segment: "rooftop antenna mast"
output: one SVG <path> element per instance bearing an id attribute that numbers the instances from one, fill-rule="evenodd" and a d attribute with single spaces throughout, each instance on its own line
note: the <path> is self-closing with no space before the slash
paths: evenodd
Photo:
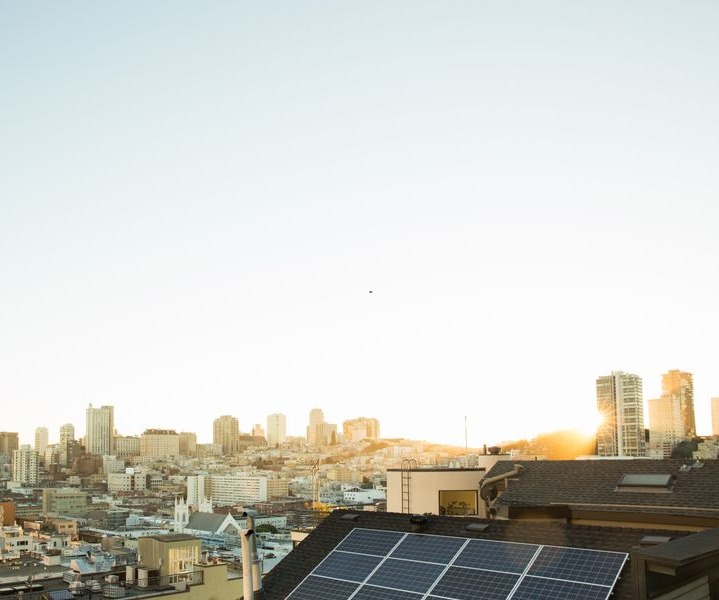
<path id="1" fill-rule="evenodd" d="M 464 418 L 465 432 L 465 455 L 468 456 L 468 451 L 467 432 L 467 419 L 466 414 Z"/>

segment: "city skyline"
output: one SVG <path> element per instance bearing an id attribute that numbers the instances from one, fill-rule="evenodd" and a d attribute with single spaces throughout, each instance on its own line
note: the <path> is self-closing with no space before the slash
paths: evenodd
<path id="1" fill-rule="evenodd" d="M 211 440 L 213 418 L 234 414 L 245 432 L 274 412 L 287 415 L 287 435 L 304 435 L 309 410 L 321 406 L 328 424 L 365 415 L 381 420 L 381 435 L 472 447 L 595 423 L 597 376 L 619 370 L 641 376 L 645 400 L 661 397 L 661 374 L 675 368 L 693 373 L 697 434 L 711 433 L 710 398 L 719 396 L 719 374 L 715 362 L 718 235 L 719 87 L 710 73 L 719 71 L 719 3 L 648 2 L 502 4 L 456 0 L 444 3 L 397 1 L 352 6 L 314 2 L 263 4 L 179 0 L 124 4 L 38 1 L 0 4 L 0 64 L 5 82 L 0 120 L 0 396 L 0 430 L 16 431 L 31 444 L 35 427 L 47 427 L 54 442 L 60 425 L 72 422 L 81 436 L 87 406 L 113 406 L 116 431 L 129 436 L 150 428 L 196 431 L 200 440 Z"/>
<path id="2" fill-rule="evenodd" d="M 709 414 L 697 419 L 693 389 L 693 374 L 678 370 L 668 370 L 661 375 L 659 388 L 663 391 L 650 397 L 643 393 L 644 382 L 640 376 L 620 371 L 614 371 L 609 375 L 596 376 L 592 406 L 587 411 L 591 418 L 585 422 L 552 429 L 540 430 L 529 436 L 508 436 L 502 439 L 490 439 L 470 447 L 476 449 L 489 445 L 525 438 L 531 438 L 535 435 L 570 429 L 586 434 L 597 434 L 600 455 L 645 456 L 645 450 L 633 450 L 635 442 L 623 440 L 616 424 L 621 423 L 625 427 L 641 426 L 642 432 L 651 430 L 650 413 L 652 402 L 656 403 L 667 394 L 667 382 L 682 376 L 688 376 L 692 386 L 691 407 L 694 413 L 692 417 L 694 423 L 701 423 L 694 430 L 698 436 L 717 435 L 716 426 L 719 409 L 719 398 L 710 399 Z M 119 437 L 138 437 L 144 432 L 154 429 L 172 430 L 178 433 L 191 433 L 197 436 L 197 443 L 214 443 L 223 446 L 223 454 L 231 453 L 231 440 L 240 435 L 254 435 L 255 428 L 270 431 L 272 422 L 277 432 L 283 432 L 280 437 L 305 438 L 314 438 L 313 428 L 318 425 L 329 425 L 333 431 L 342 434 L 344 425 L 352 422 L 369 420 L 381 423 L 382 419 L 375 415 L 353 414 L 337 420 L 326 419 L 324 408 L 315 406 L 307 410 L 303 421 L 292 422 L 285 413 L 271 413 L 246 422 L 233 415 L 228 414 L 211 417 L 207 431 L 200 429 L 183 429 L 164 424 L 140 425 L 139 429 L 131 431 L 115 430 Z M 6 431 L 19 434 L 19 445 L 29 445 L 34 448 L 40 429 L 52 445 L 60 441 L 68 428 L 73 429 L 74 423 L 63 423 L 58 429 L 57 439 L 53 435 L 53 428 L 42 425 L 32 426 L 32 440 L 23 436 L 23 432 L 7 429 Z M 103 429 L 106 435 L 108 424 L 115 421 L 115 406 L 104 406 L 96 409 L 90 405 L 85 409 L 86 429 L 98 420 L 98 415 L 109 415 L 101 417 L 105 425 Z M 469 442 L 464 439 L 446 441 L 427 438 L 416 438 L 402 434 L 393 436 L 379 436 L 389 438 L 402 438 L 461 447 Z M 634 418 L 636 422 L 626 421 L 611 413 L 623 406 L 629 408 L 633 415 L 637 401 L 642 404 Z M 75 433 L 75 439 L 85 439 L 86 431 Z M 286 427 L 289 420 L 292 428 Z M 104 443 L 112 444 L 108 438 Z"/>

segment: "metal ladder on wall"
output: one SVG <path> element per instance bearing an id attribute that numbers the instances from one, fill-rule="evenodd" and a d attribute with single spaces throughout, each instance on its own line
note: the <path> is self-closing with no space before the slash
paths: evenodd
<path id="1" fill-rule="evenodd" d="M 402 513 L 410 513 L 410 492 L 411 470 L 417 468 L 417 461 L 414 459 L 403 459 L 401 466 L 402 505 Z"/>

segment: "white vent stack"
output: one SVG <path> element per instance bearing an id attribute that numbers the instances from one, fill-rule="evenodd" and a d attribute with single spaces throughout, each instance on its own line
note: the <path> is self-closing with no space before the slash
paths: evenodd
<path id="1" fill-rule="evenodd" d="M 243 600 L 254 600 L 253 578 L 253 574 L 251 552 L 252 539 L 254 536 L 254 532 L 251 528 L 242 531 L 240 536 L 241 540 L 242 560 L 243 586 Z"/>
<path id="2" fill-rule="evenodd" d="M 261 567 L 258 555 L 257 548 L 256 536 L 252 535 L 249 540 L 250 543 L 253 587 L 253 591 L 258 591 L 262 590 L 262 580 Z M 247 525 L 248 529 L 254 531 L 254 524 L 252 516 L 248 515 L 247 518 Z"/>

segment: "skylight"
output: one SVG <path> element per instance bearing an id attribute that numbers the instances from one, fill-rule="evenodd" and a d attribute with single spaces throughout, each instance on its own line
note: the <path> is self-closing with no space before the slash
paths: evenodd
<path id="1" fill-rule="evenodd" d="M 675 477 L 671 474 L 651 474 L 632 473 L 628 474 L 624 474 L 618 483 L 615 491 L 632 492 L 642 492 L 667 493 L 671 491 L 675 482 Z"/>

